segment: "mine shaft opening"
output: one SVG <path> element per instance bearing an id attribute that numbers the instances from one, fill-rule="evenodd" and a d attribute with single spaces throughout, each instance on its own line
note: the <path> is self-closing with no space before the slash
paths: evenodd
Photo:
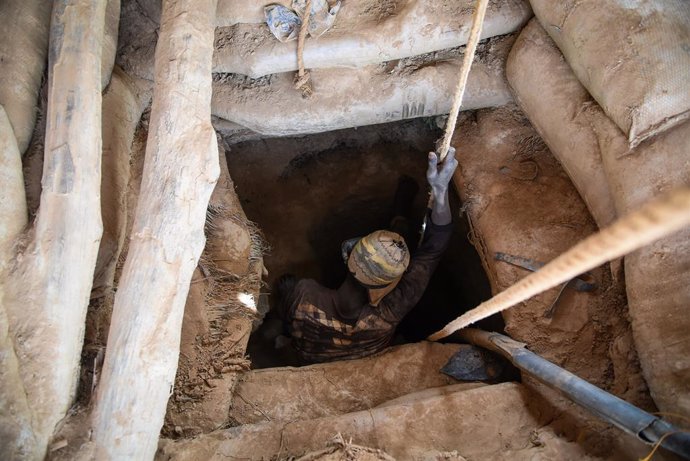
<path id="1" fill-rule="evenodd" d="M 427 154 L 442 133 L 434 119 L 421 119 L 296 137 L 249 140 L 231 145 L 226 157 L 240 200 L 248 218 L 258 225 L 271 249 L 265 257 L 267 272 L 265 293 L 260 296 L 259 309 L 263 315 L 273 304 L 272 288 L 277 278 L 286 272 L 301 278 L 312 278 L 330 288 L 337 288 L 346 276 L 346 267 L 341 256 L 341 243 L 347 239 L 365 235 L 375 230 L 387 228 L 393 216 L 394 196 L 401 176 L 412 177 L 419 187 L 409 215 L 414 230 L 420 229 L 427 205 Z M 393 344 L 421 341 L 453 319 L 491 296 L 490 286 L 478 254 L 470 240 L 470 225 L 462 212 L 458 197 L 451 186 L 450 196 L 454 222 L 452 239 L 421 300 L 398 326 Z M 275 340 L 283 332 L 283 325 L 273 312 L 268 312 L 258 329 L 251 334 L 247 350 L 254 368 L 300 365 L 290 346 Z M 503 322 L 499 315 L 486 320 L 482 327 L 502 332 Z"/>

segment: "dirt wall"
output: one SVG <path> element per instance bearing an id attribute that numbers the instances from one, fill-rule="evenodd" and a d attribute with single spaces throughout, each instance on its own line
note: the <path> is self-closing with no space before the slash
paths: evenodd
<path id="1" fill-rule="evenodd" d="M 246 217 L 238 199 L 225 160 L 225 151 L 219 145 L 221 174 L 209 203 L 206 226 L 207 241 L 198 266 L 193 276 L 186 302 L 181 334 L 180 355 L 173 393 L 168 403 L 163 435 L 174 437 L 188 437 L 226 426 L 228 419 L 228 410 L 240 372 L 250 369 L 250 361 L 244 357 L 253 321 L 257 316 L 257 307 L 263 269 L 263 240 L 256 227 Z"/>
<path id="2" fill-rule="evenodd" d="M 546 263 L 596 230 L 596 225 L 571 181 L 522 113 L 514 105 L 498 109 L 481 111 L 465 117 L 458 125 L 454 139 L 460 166 L 454 180 L 464 202 L 472 225 L 475 244 L 482 255 L 494 294 L 500 292 L 528 274 L 526 270 L 495 259 L 496 252 L 501 252 Z M 559 288 L 554 288 L 504 312 L 507 333 L 517 340 L 525 342 L 530 349 L 583 378 L 633 403 L 647 408 L 651 405 L 633 344 L 622 283 L 612 280 L 608 271 L 601 267 L 590 272 L 586 279 L 597 284 L 596 290 L 588 293 L 565 289 L 559 298 Z M 611 442 L 604 440 L 613 434 L 601 427 L 591 431 L 590 447 L 599 455 L 612 450 Z M 598 427 L 596 421 L 581 420 L 578 424 L 584 427 Z M 559 301 L 551 317 L 545 315 L 557 297 Z"/>
<path id="3" fill-rule="evenodd" d="M 508 75 L 520 104 L 571 176 L 596 217 L 609 216 L 627 213 L 659 194 L 690 183 L 686 146 L 690 144 L 690 124 L 685 122 L 630 149 L 626 137 L 587 92 L 546 33 L 536 21 L 532 21 L 520 35 L 508 61 Z M 683 280 L 686 276 L 689 235 L 687 230 L 625 257 L 627 291 L 635 341 L 652 394 L 660 408 L 669 411 L 690 412 L 690 391 L 685 383 L 690 379 L 685 338 L 689 327 L 683 310 L 690 300 L 690 291 Z"/>

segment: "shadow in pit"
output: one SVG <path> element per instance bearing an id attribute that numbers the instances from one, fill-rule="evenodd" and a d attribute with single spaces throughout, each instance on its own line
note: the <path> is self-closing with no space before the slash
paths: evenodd
<path id="1" fill-rule="evenodd" d="M 329 288 L 337 288 L 345 278 L 346 268 L 340 253 L 341 243 L 347 239 L 365 235 L 375 230 L 387 228 L 393 216 L 394 195 L 399 178 L 403 175 L 411 176 L 419 186 L 419 192 L 412 205 L 409 218 L 414 228 L 419 229 L 426 210 L 427 188 L 425 175 L 427 162 L 425 146 L 432 146 L 440 133 L 421 120 L 327 133 L 299 138 L 282 138 L 243 143 L 233 146 L 228 156 L 229 167 L 247 216 L 260 226 L 273 250 L 264 260 L 269 272 L 268 286 L 285 272 L 293 273 L 299 277 L 313 278 Z M 458 197 L 451 191 L 451 204 L 454 214 L 454 230 L 451 242 L 422 299 L 399 326 L 394 344 L 419 341 L 490 296 L 490 286 L 476 251 L 468 239 L 469 225 L 462 214 Z M 275 349 L 275 338 L 284 330 L 280 321 L 269 313 L 257 331 L 251 335 L 247 351 L 255 368 L 298 365 L 289 348 Z M 481 327 L 497 331 L 503 331 L 503 320 L 497 316 L 485 321 Z"/>

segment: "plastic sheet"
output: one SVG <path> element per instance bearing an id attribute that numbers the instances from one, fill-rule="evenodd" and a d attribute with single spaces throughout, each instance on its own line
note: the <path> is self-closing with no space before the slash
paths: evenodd
<path id="1" fill-rule="evenodd" d="M 265 7 L 266 22 L 273 35 L 282 42 L 288 42 L 297 39 L 306 8 L 306 0 L 295 0 L 292 4 L 292 9 L 280 4 L 273 4 Z M 332 8 L 326 0 L 314 0 L 312 3 L 311 13 L 308 32 L 311 37 L 315 38 L 324 34 L 333 24 L 341 5 L 339 0 Z"/>

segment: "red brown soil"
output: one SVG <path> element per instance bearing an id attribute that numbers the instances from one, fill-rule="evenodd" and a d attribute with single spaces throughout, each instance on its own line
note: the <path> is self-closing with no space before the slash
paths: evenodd
<path id="1" fill-rule="evenodd" d="M 481 252 L 495 294 L 528 275 L 527 270 L 493 259 L 498 251 L 546 263 L 597 229 L 584 203 L 564 171 L 518 108 L 507 106 L 464 115 L 456 130 L 454 141 L 460 164 L 455 180 L 473 226 L 476 245 Z M 570 371 L 632 403 L 649 409 L 653 408 L 633 344 L 623 284 L 612 277 L 608 265 L 592 270 L 589 275 L 598 287 L 594 292 L 584 293 L 565 290 L 551 319 L 544 315 L 557 296 L 559 288 L 554 288 L 504 312 L 507 333 L 515 339 L 526 343 L 530 349 Z M 611 450 L 613 432 L 576 410 L 571 415 L 562 414 L 562 429 L 571 437 L 584 439 L 584 444 L 594 455 L 604 455 Z M 523 376 L 528 385 L 544 393 L 559 412 L 571 411 L 572 405 Z"/>

